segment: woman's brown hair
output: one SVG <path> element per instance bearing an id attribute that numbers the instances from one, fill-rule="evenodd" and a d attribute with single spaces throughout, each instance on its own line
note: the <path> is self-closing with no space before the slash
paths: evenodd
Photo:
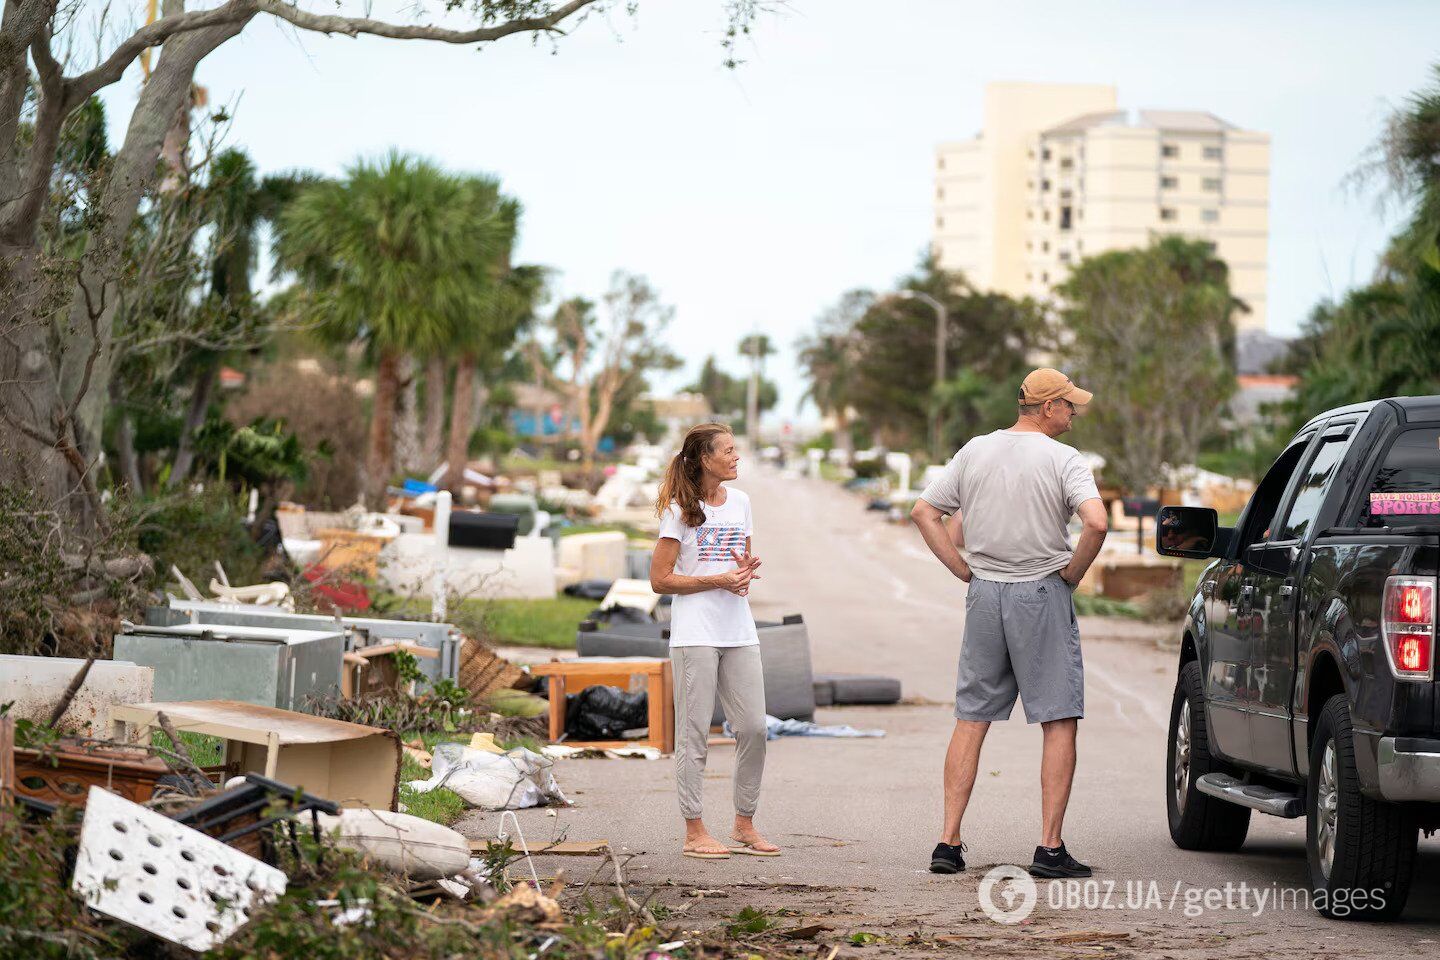
<path id="1" fill-rule="evenodd" d="M 704 523 L 704 514 L 701 504 L 701 481 L 704 474 L 702 456 L 715 453 L 715 444 L 721 435 L 733 435 L 730 427 L 719 423 L 704 423 L 691 428 L 684 438 L 680 452 L 672 459 L 661 482 L 656 504 L 656 515 L 662 516 L 672 502 L 679 505 L 683 522 L 690 527 L 698 527 Z"/>

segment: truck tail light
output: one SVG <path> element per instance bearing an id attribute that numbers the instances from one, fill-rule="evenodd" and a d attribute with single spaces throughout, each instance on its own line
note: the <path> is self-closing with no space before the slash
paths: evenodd
<path id="1" fill-rule="evenodd" d="M 1398 679 L 1413 680 L 1431 680 L 1433 676 L 1433 658 L 1435 639 L 1435 605 L 1436 579 L 1393 576 L 1386 579 L 1382 609 L 1382 636 L 1391 670 Z"/>

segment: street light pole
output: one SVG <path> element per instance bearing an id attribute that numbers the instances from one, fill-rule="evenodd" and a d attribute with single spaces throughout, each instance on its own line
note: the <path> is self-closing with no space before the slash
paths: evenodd
<path id="1" fill-rule="evenodd" d="M 944 303 L 924 292 L 906 289 L 900 291 L 895 295 L 902 299 L 913 299 L 926 303 L 936 312 L 935 349 L 935 384 L 937 389 L 946 380 L 946 343 L 948 328 L 948 314 Z M 941 448 L 941 408 L 938 397 L 932 397 L 933 410 L 931 428 L 932 456 L 937 463 L 941 462 L 943 455 Z"/>

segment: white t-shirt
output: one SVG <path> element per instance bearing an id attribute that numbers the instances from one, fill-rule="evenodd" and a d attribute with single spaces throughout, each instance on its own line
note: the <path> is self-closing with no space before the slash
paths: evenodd
<path id="1" fill-rule="evenodd" d="M 689 527 L 683 521 L 679 505 L 672 502 L 660 520 L 659 537 L 675 539 L 681 544 L 674 572 L 683 576 L 700 577 L 729 572 L 737 566 L 731 552 L 744 555 L 746 539 L 753 534 L 750 500 L 744 492 L 726 487 L 726 500 L 718 507 L 702 502 L 705 519 L 700 527 Z M 669 643 L 671 647 L 690 646 L 734 647 L 758 644 L 758 637 L 747 599 L 719 587 L 698 593 L 675 596 L 672 607 Z"/>

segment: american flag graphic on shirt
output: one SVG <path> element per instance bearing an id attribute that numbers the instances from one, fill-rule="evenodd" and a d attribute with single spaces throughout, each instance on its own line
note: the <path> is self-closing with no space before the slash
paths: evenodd
<path id="1" fill-rule="evenodd" d="M 745 534 L 743 525 L 718 525 L 706 524 L 697 529 L 698 562 L 733 561 L 732 553 L 744 555 L 745 549 Z"/>

